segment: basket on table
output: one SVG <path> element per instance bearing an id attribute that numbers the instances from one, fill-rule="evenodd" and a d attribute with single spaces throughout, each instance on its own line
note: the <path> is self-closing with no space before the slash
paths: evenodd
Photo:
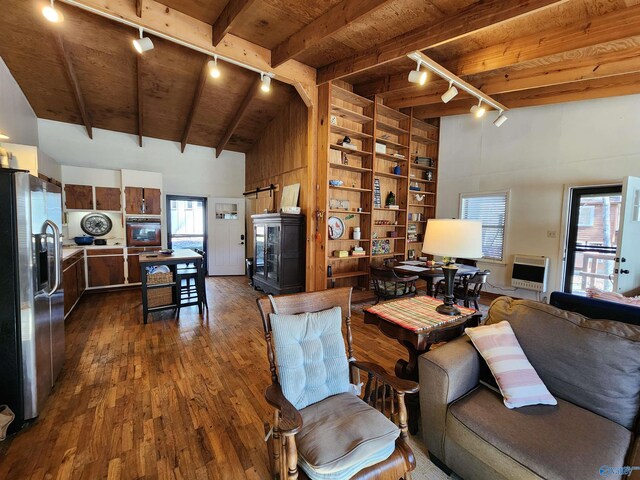
<path id="1" fill-rule="evenodd" d="M 173 288 L 170 286 L 162 288 L 157 288 L 147 289 L 147 304 L 149 308 L 167 305 L 171 305 L 173 302 Z M 174 277 L 172 272 L 155 269 L 147 272 L 147 285 L 154 285 L 165 284 L 174 282 Z"/>

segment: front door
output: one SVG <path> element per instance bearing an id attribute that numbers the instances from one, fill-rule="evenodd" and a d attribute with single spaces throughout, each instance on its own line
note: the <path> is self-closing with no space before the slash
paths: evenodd
<path id="1" fill-rule="evenodd" d="M 623 294 L 640 286 L 640 177 L 626 177 L 623 182 L 621 216 L 620 229 L 616 254 L 614 276 L 614 291 Z"/>
<path id="2" fill-rule="evenodd" d="M 209 211 L 210 225 L 210 242 L 209 271 L 211 275 L 244 275 L 245 271 L 245 198 L 215 198 L 211 200 L 212 206 Z"/>

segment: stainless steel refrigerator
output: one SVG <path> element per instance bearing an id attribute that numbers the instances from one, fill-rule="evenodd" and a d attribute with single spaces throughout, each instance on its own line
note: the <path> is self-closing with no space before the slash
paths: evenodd
<path id="1" fill-rule="evenodd" d="M 65 345 L 60 230 L 62 223 L 61 188 L 31 175 L 26 172 L 0 168 L 0 266 L 0 364 L 0 404 L 7 404 L 17 415 L 8 432 L 16 431 L 28 420 L 38 416 L 63 366 Z"/>

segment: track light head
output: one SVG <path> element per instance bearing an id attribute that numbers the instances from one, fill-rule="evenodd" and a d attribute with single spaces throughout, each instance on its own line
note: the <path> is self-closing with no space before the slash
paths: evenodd
<path id="1" fill-rule="evenodd" d="M 441 97 L 442 101 L 446 104 L 456 96 L 459 94 L 458 89 L 452 84 L 454 83 L 450 81 L 449 88 Z"/>
<path id="2" fill-rule="evenodd" d="M 49 5 L 44 6 L 42 9 L 42 13 L 45 18 L 50 22 L 55 23 L 60 23 L 64 20 L 64 16 L 60 11 L 55 8 L 54 4 L 54 0 L 51 0 Z"/>
<path id="3" fill-rule="evenodd" d="M 10 139 L 9 135 L 8 135 L 2 131 L 0 131 L 0 140 L 8 140 Z"/>
<path id="4" fill-rule="evenodd" d="M 218 78 L 222 75 L 218 67 L 217 60 L 217 56 L 215 56 L 214 59 L 209 61 L 208 64 L 209 73 L 212 78 Z"/>
<path id="5" fill-rule="evenodd" d="M 270 76 L 263 73 L 261 73 L 261 87 L 260 87 L 263 92 L 269 92 L 270 90 L 271 77 Z"/>
<path id="6" fill-rule="evenodd" d="M 424 85 L 427 80 L 427 72 L 420 70 L 421 66 L 421 62 L 417 62 L 417 66 L 416 70 L 411 71 L 408 76 L 408 81 L 415 84 Z"/>
<path id="7" fill-rule="evenodd" d="M 481 118 L 486 113 L 486 109 L 487 108 L 482 105 L 482 100 L 480 100 L 478 104 L 479 105 L 473 105 L 470 110 L 471 113 L 475 115 L 476 118 Z"/>
<path id="8" fill-rule="evenodd" d="M 499 115 L 494 121 L 493 124 L 497 127 L 499 127 L 508 120 L 508 117 L 505 116 L 502 110 L 500 110 Z"/>
<path id="9" fill-rule="evenodd" d="M 154 48 L 154 45 L 152 41 L 149 37 L 144 37 L 143 34 L 144 33 L 142 28 L 140 28 L 139 33 L 139 38 L 134 40 L 133 39 L 133 43 L 134 47 L 139 54 L 141 54 Z"/>

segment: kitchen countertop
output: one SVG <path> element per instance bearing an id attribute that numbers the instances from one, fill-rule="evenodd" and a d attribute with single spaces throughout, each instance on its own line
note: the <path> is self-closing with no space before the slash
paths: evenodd
<path id="1" fill-rule="evenodd" d="M 74 246 L 63 246 L 62 251 L 62 260 L 65 260 L 72 255 L 78 252 L 79 251 L 84 251 L 84 247 Z"/>

